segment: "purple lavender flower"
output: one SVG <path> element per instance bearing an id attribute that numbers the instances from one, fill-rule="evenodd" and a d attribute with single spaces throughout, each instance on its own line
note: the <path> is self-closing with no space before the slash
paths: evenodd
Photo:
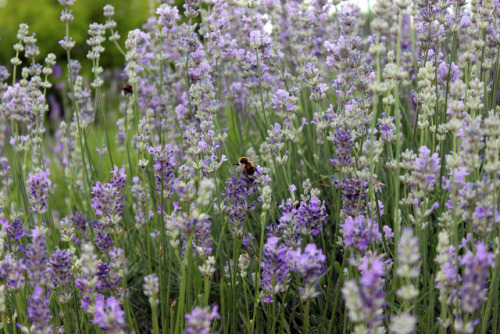
<path id="1" fill-rule="evenodd" d="M 97 271 L 96 275 L 98 279 L 95 288 L 102 292 L 110 292 L 115 291 L 119 287 L 120 279 L 117 273 L 114 271 L 112 269 L 107 261 L 105 262 L 99 261 L 97 264 Z"/>
<path id="2" fill-rule="evenodd" d="M 74 84 L 73 94 L 70 95 L 78 105 L 80 113 L 79 117 L 79 121 L 80 125 L 84 129 L 91 125 L 94 120 L 95 116 L 93 100 L 92 93 L 89 89 L 84 86 L 83 77 L 78 75 L 78 74 L 81 69 L 80 63 L 76 60 L 70 60 L 70 71 Z M 74 121 L 78 121 L 75 116 Z M 92 51 L 88 54 L 91 55 Z"/>
<path id="3" fill-rule="evenodd" d="M 178 238 L 179 232 L 183 232 L 183 237 L 187 237 L 189 235 L 194 235 L 193 246 L 198 251 L 200 256 L 206 255 L 212 250 L 208 247 L 212 240 L 210 237 L 210 216 L 200 211 L 195 203 L 191 203 L 189 210 L 190 214 L 184 213 L 175 213 L 182 208 L 174 201 L 174 212 L 169 215 L 164 211 L 164 215 L 166 220 L 167 235 L 171 236 L 171 242 Z M 158 214 L 162 213 L 159 209 Z"/>
<path id="4" fill-rule="evenodd" d="M 26 191 L 28 196 L 29 204 L 30 202 L 29 210 L 34 213 L 40 215 L 44 214 L 48 209 L 48 205 L 47 201 L 49 197 L 49 191 L 51 191 L 51 182 L 48 178 L 49 174 L 49 170 L 45 171 L 42 170 L 37 173 L 29 173 L 28 178 L 26 181 Z"/>
<path id="5" fill-rule="evenodd" d="M 15 241 L 20 241 L 27 234 L 26 232 L 26 228 L 24 228 L 22 223 L 20 219 L 14 219 L 10 225 L 8 224 L 6 229 L 8 233 L 10 238 Z M 7 219 L 3 221 L 7 222 Z"/>
<path id="6" fill-rule="evenodd" d="M 298 288 L 303 301 L 319 296 L 320 292 L 316 290 L 321 276 L 325 273 L 325 269 L 323 265 L 326 259 L 326 256 L 324 256 L 322 250 L 317 248 L 316 244 L 308 244 L 305 248 L 302 254 L 300 247 L 295 251 L 290 251 L 288 254 L 290 263 L 293 265 L 293 270 L 298 273 L 301 278 L 305 280 L 305 288 Z"/>
<path id="7" fill-rule="evenodd" d="M 95 244 L 101 252 L 106 253 L 113 247 L 114 243 L 110 235 L 106 230 L 106 225 L 102 224 L 97 221 L 92 221 L 90 224 L 94 230 L 95 236 L 94 240 L 93 240 Z"/>
<path id="8" fill-rule="evenodd" d="M 211 244 L 213 240 L 210 234 L 212 225 L 210 222 L 209 216 L 206 216 L 206 218 L 201 220 L 197 225 L 195 235 L 193 241 L 193 246 L 201 260 L 205 260 L 212 252 Z"/>
<path id="9" fill-rule="evenodd" d="M 328 214 L 326 214 L 325 201 L 321 202 L 318 197 L 312 196 L 308 201 L 304 200 L 300 202 L 298 211 L 303 229 L 302 233 L 306 235 L 310 235 L 315 236 L 322 230 L 322 224 L 328 216 Z"/>
<path id="10" fill-rule="evenodd" d="M 322 83 L 315 87 L 311 87 L 311 92 L 310 97 L 311 101 L 315 102 L 316 103 L 321 103 L 326 97 L 326 93 L 329 89 L 327 84 L 323 83 Z"/>
<path id="11" fill-rule="evenodd" d="M 328 53 L 326 64 L 335 68 L 338 72 L 337 78 L 333 82 L 333 87 L 339 100 L 339 104 L 347 106 L 354 102 L 354 105 L 366 110 L 369 105 L 355 100 L 354 95 L 355 87 L 364 96 L 368 89 L 369 78 L 372 74 L 371 67 L 365 62 L 359 49 L 361 44 L 361 38 L 355 35 L 357 26 L 358 10 L 354 5 L 349 4 L 343 7 L 338 17 L 339 27 L 341 31 L 342 35 L 333 42 L 327 41 L 324 42 L 324 47 Z"/>
<path id="12" fill-rule="evenodd" d="M 132 74 L 135 78 L 135 74 L 142 72 L 144 69 L 143 65 L 149 66 L 151 61 L 155 55 L 150 51 L 150 46 L 151 34 L 144 32 L 139 29 L 136 29 L 129 32 L 128 37 L 126 43 L 128 44 L 127 47 L 130 51 L 127 53 L 130 58 L 125 67 L 125 71 L 130 78 Z M 149 83 L 147 87 L 152 87 Z M 156 97 L 155 102 L 158 102 Z M 147 80 L 144 81 L 145 85 Z M 140 83 L 139 87 L 140 86 L 142 88 Z"/>
<path id="13" fill-rule="evenodd" d="M 297 116 L 295 112 L 296 108 L 295 104 L 298 102 L 296 97 L 290 96 L 290 93 L 287 91 L 282 89 L 278 89 L 274 94 L 271 100 L 271 103 L 277 114 L 280 118 L 284 119 L 291 121 L 295 120 Z"/>
<path id="14" fill-rule="evenodd" d="M 274 227 L 274 231 L 271 233 L 275 236 L 280 236 L 287 246 L 292 247 L 297 247 L 301 245 L 304 236 L 310 235 L 315 236 L 322 230 L 322 224 L 328 215 L 326 213 L 325 202 L 320 202 L 317 196 L 313 196 L 308 200 L 304 199 L 297 205 L 290 199 L 283 201 L 279 207 L 281 214 L 278 225 Z"/>
<path id="15" fill-rule="evenodd" d="M 69 7 L 73 5 L 74 4 L 76 0 L 58 0 L 61 5 L 65 7 Z"/>
<path id="16" fill-rule="evenodd" d="M 102 295 L 98 294 L 96 298 L 94 318 L 93 322 L 105 333 L 124 333 L 124 330 L 127 326 L 125 313 L 122 309 L 118 301 L 115 297 L 110 297 L 106 298 Z"/>
<path id="17" fill-rule="evenodd" d="M 262 276 L 260 284 L 265 303 L 271 303 L 273 296 L 285 291 L 286 287 L 290 279 L 289 275 L 290 267 L 288 260 L 288 253 L 290 249 L 283 245 L 278 246 L 279 240 L 277 237 L 269 237 L 263 248 L 261 268 L 262 266 Z"/>
<path id="18" fill-rule="evenodd" d="M 148 218 L 152 217 L 154 214 L 151 210 L 146 214 L 145 212 L 146 208 L 151 208 L 151 197 L 149 193 L 149 189 L 147 189 L 147 195 L 145 192 L 139 177 L 133 177 L 133 184 L 130 188 L 132 192 L 134 198 L 133 209 L 135 215 L 136 225 L 138 229 L 146 225 Z"/>
<path id="19" fill-rule="evenodd" d="M 225 214 L 229 217 L 229 223 L 233 226 L 232 233 L 236 233 L 241 236 L 243 223 L 245 221 L 247 213 L 253 211 L 255 208 L 255 201 L 248 204 L 247 202 L 247 198 L 256 193 L 258 189 L 257 183 L 252 179 L 244 176 L 233 174 L 225 183 L 225 193 L 220 194 L 224 199 L 223 203 L 221 204 L 219 209 L 215 204 L 215 209 Z"/>
<path id="20" fill-rule="evenodd" d="M 445 61 L 441 61 L 439 64 L 437 72 L 438 80 L 440 84 L 446 85 L 448 79 L 452 82 L 457 80 L 461 78 L 461 72 L 459 66 L 452 62 L 450 70 L 449 77 L 448 76 L 448 72 L 449 66 Z"/>
<path id="21" fill-rule="evenodd" d="M 123 202 L 124 197 L 120 192 L 121 189 L 125 187 L 125 180 L 127 175 L 125 174 L 124 169 L 119 169 L 115 166 L 114 170 L 112 171 L 113 177 L 110 182 L 103 185 L 101 182 L 97 182 L 93 189 L 92 193 L 94 196 L 91 201 L 97 215 L 102 217 L 102 220 L 105 225 L 113 225 L 118 224 L 123 213 L 122 209 L 124 205 Z"/>
<path id="22" fill-rule="evenodd" d="M 197 307 L 192 310 L 191 313 L 185 315 L 186 321 L 186 328 L 183 334 L 211 334 L 211 326 L 214 319 L 219 319 L 218 308 L 217 306 L 213 306 L 211 310 L 209 307 L 203 308 Z"/>
<path id="23" fill-rule="evenodd" d="M 319 103 L 326 97 L 325 93 L 328 89 L 327 85 L 321 82 L 321 76 L 320 70 L 315 64 L 311 63 L 307 63 L 302 72 L 302 79 L 311 89 L 311 95 L 310 97 L 313 102 Z"/>
<path id="24" fill-rule="evenodd" d="M 2 240 L 6 238 L 8 230 L 10 226 L 7 219 L 3 218 L 4 219 L 0 219 L 0 239 L 2 239 Z M 3 248 L 0 248 L 2 250 L 3 252 Z M 1 210 L 0 213 L 3 213 Z M 1 243 L 0 243 L 1 246 L 3 244 Z M 12 239 L 12 236 L 11 237 Z"/>
<path id="25" fill-rule="evenodd" d="M 342 292 L 344 297 L 351 321 L 356 322 L 360 322 L 362 326 L 372 331 L 377 330 L 382 324 L 384 317 L 383 312 L 386 305 L 385 298 L 386 293 L 383 291 L 385 271 L 385 267 L 386 263 L 381 258 L 369 253 L 362 258 L 358 268 L 362 272 L 358 283 L 354 280 L 347 281 L 344 285 Z"/>
<path id="26" fill-rule="evenodd" d="M 165 145 L 165 147 L 157 146 L 156 148 L 150 147 L 149 152 L 154 158 L 155 162 L 154 167 L 156 183 L 156 189 L 159 196 L 165 198 L 169 198 L 173 195 L 176 188 L 177 182 L 175 175 L 174 169 L 176 162 L 174 155 L 174 148 L 170 145 Z"/>
<path id="27" fill-rule="evenodd" d="M 439 235 L 439 243 L 437 249 L 439 253 L 436 258 L 436 262 L 438 262 L 440 266 L 439 272 L 436 278 L 436 288 L 441 291 L 445 292 L 451 297 L 444 301 L 440 302 L 451 303 L 456 295 L 456 281 L 461 279 L 460 275 L 458 275 L 456 268 L 456 250 L 454 246 L 449 244 L 448 235 L 444 235 L 442 231 Z"/>
<path id="28" fill-rule="evenodd" d="M 332 180 L 334 184 L 340 191 L 342 198 L 343 206 L 341 210 L 342 214 L 354 217 L 359 214 L 363 214 L 365 211 L 365 202 L 369 184 L 368 181 L 355 178 L 349 179 L 345 178 L 341 181 L 334 180 L 332 176 Z"/>
<path id="29" fill-rule="evenodd" d="M 226 155 L 220 155 L 218 151 L 220 147 L 222 135 L 215 128 L 213 115 L 207 116 L 207 113 L 216 113 L 219 107 L 215 104 L 214 100 L 207 101 L 209 94 L 213 94 L 214 87 L 211 86 L 207 87 L 203 87 L 203 91 L 197 93 L 202 101 L 196 102 L 196 108 L 198 108 L 196 115 L 200 120 L 199 126 L 194 124 L 185 125 L 183 126 L 184 153 L 194 161 L 199 161 L 195 164 L 189 163 L 206 175 L 212 174 L 219 169 L 223 162 L 227 160 Z M 202 91 L 202 86 L 197 89 Z M 203 99 L 201 96 L 205 96 Z"/>
<path id="30" fill-rule="evenodd" d="M 342 227 L 343 239 L 345 247 L 350 247 L 358 251 L 363 251 L 367 250 L 370 242 L 376 242 L 382 238 L 381 232 L 380 234 L 378 223 L 376 221 L 372 222 L 369 218 L 364 217 L 362 214 L 353 218 L 350 216 L 347 217 L 345 221 L 341 226 Z"/>
<path id="31" fill-rule="evenodd" d="M 82 244 L 81 251 L 81 257 L 80 261 L 81 265 L 81 274 L 75 281 L 75 286 L 80 289 L 81 301 L 80 300 L 81 306 L 88 314 L 94 314 L 95 291 L 95 287 L 98 281 L 97 272 L 97 257 L 94 253 L 94 246 L 90 243 Z"/>
<path id="32" fill-rule="evenodd" d="M 396 139 L 396 127 L 394 123 L 394 118 L 391 116 L 387 116 L 387 114 L 386 113 L 382 113 L 382 118 L 378 118 L 378 126 L 381 136 L 380 138 L 385 142 L 388 143 L 393 143 Z"/>
<path id="33" fill-rule="evenodd" d="M 159 278 L 154 274 L 150 274 L 152 275 L 145 276 L 144 279 L 144 283 L 143 287 L 144 291 L 144 294 L 149 297 L 149 301 L 151 305 L 152 306 L 156 306 L 159 302 L 158 298 L 159 288 Z"/>
<path id="34" fill-rule="evenodd" d="M 0 263 L 0 277 L 5 278 L 8 290 L 13 291 L 18 291 L 24 287 L 25 283 L 25 276 L 24 271 L 27 269 L 24 263 L 24 259 L 19 259 L 13 254 L 8 251 L 4 258 Z"/>
<path id="35" fill-rule="evenodd" d="M 500 222 L 500 214 L 498 210 L 496 205 L 492 203 L 488 203 L 488 200 L 484 200 L 484 202 L 477 205 L 472 215 L 472 224 L 475 230 L 480 236 L 484 237 L 493 231 L 497 227 Z M 470 217 L 470 213 L 463 216 Z M 488 198 L 485 196 L 481 196 L 485 199 Z M 466 221 L 469 219 L 465 219 Z"/>
<path id="36" fill-rule="evenodd" d="M 187 0 L 183 6 L 184 10 L 184 14 L 187 18 L 191 19 L 197 17 L 200 11 L 201 10 L 197 9 L 200 4 L 201 4 L 201 0 Z"/>
<path id="37" fill-rule="evenodd" d="M 72 260 L 71 253 L 66 249 L 62 250 L 56 249 L 52 254 L 49 259 L 47 266 L 46 272 L 48 279 L 48 285 L 51 290 L 60 289 L 62 294 L 58 295 L 61 302 L 67 302 L 72 295 L 72 293 L 67 293 L 66 289 L 73 278 L 73 273 L 71 272 L 72 266 Z"/>
<path id="38" fill-rule="evenodd" d="M 3 83 L 5 80 L 9 78 L 10 74 L 7 69 L 3 66 L 0 66 L 0 95 L 1 97 L 7 88 L 7 83 Z"/>
<path id="39" fill-rule="evenodd" d="M 332 155 L 332 159 L 329 160 L 335 167 L 340 168 L 349 166 L 352 162 L 350 149 L 354 144 L 354 142 L 349 131 L 343 131 L 338 129 L 332 134 L 333 138 L 333 143 L 335 147 L 336 153 Z"/>
<path id="40" fill-rule="evenodd" d="M 27 274 L 30 285 L 34 287 L 38 286 L 42 286 L 46 283 L 45 271 L 47 263 L 47 257 L 48 253 L 46 246 L 45 236 L 42 232 L 38 226 L 32 229 L 30 236 L 32 240 L 28 246 L 21 245 L 20 249 L 23 253 L 26 260 Z"/>
<path id="41" fill-rule="evenodd" d="M 10 167 L 8 159 L 4 157 L 3 157 L 1 158 L 0 159 L 0 181 L 2 185 L 6 188 L 10 187 L 12 183 L 13 182 L 12 177 L 10 174 Z"/>
<path id="42" fill-rule="evenodd" d="M 119 248 L 113 247 L 107 254 L 110 260 L 110 265 L 111 269 L 115 271 L 120 278 L 123 277 L 126 272 L 127 262 L 125 256 L 125 252 L 123 249 Z"/>
<path id="43" fill-rule="evenodd" d="M 76 227 L 78 231 L 83 232 L 87 230 L 89 224 L 88 219 L 86 214 L 77 211 L 75 212 L 71 212 L 71 214 L 69 217 L 72 222 L 74 227 Z"/>
<path id="44" fill-rule="evenodd" d="M 467 12 L 463 14 L 460 21 L 460 27 L 465 28 L 467 28 L 473 25 L 473 24 L 470 19 L 469 14 Z"/>
<path id="45" fill-rule="evenodd" d="M 439 28 L 443 27 L 439 24 L 435 24 L 437 17 L 440 13 L 441 9 L 432 2 L 424 1 L 417 3 L 418 13 L 415 19 L 416 23 L 416 28 L 418 39 L 417 45 L 421 50 L 423 54 L 430 49 L 432 52 L 434 45 L 439 41 L 439 37 L 443 35 L 444 30 Z"/>
<path id="46" fill-rule="evenodd" d="M 296 207 L 293 203 L 291 199 L 287 199 L 287 202 L 283 201 L 279 207 L 281 211 L 281 216 L 279 219 L 279 224 L 275 225 L 271 225 L 270 229 L 270 234 L 274 237 L 278 237 L 289 247 L 297 247 L 301 245 L 303 239 L 301 231 L 302 227 L 299 222 L 298 211 Z"/>
<path id="47" fill-rule="evenodd" d="M 41 334 L 52 333 L 52 328 L 54 327 L 50 323 L 52 319 L 49 306 L 50 302 L 48 296 L 43 296 L 44 292 L 43 288 L 36 286 L 33 293 L 28 303 L 28 317 L 32 322 L 32 326 L 29 332 L 36 334 Z"/>
<path id="48" fill-rule="evenodd" d="M 436 152 L 431 155 L 431 151 L 425 146 L 419 147 L 419 157 L 415 161 L 415 170 L 413 174 L 415 178 L 414 183 L 418 183 L 418 186 L 423 190 L 428 190 L 433 188 L 434 184 L 440 168 L 440 161 L 438 153 Z"/>
<path id="49" fill-rule="evenodd" d="M 179 12 L 176 6 L 171 7 L 167 4 L 161 4 L 156 10 L 156 14 L 160 15 L 159 16 L 159 23 L 167 29 L 172 29 L 172 28 L 180 18 Z"/>
<path id="50" fill-rule="evenodd" d="M 22 121 L 27 114 L 31 107 L 28 102 L 30 99 L 28 95 L 24 89 L 23 90 L 18 82 L 12 86 L 8 86 L 7 89 L 3 94 L 3 100 L 4 104 L 2 106 L 4 113 L 8 118 L 13 120 Z"/>
<path id="51" fill-rule="evenodd" d="M 471 314 L 480 308 L 487 295 L 487 282 L 490 274 L 489 269 L 494 267 L 496 264 L 493 253 L 487 251 L 486 246 L 481 242 L 477 242 L 475 245 L 475 251 L 473 252 L 467 247 L 465 245 L 465 238 L 464 241 L 465 254 L 459 260 L 460 264 L 463 268 L 462 279 L 460 290 L 460 304 L 463 311 Z"/>

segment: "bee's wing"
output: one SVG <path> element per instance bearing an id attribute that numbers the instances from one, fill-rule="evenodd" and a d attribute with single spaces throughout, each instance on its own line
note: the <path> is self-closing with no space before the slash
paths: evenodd
<path id="1" fill-rule="evenodd" d="M 239 171 L 243 171 L 243 170 L 245 166 L 244 164 L 235 164 L 236 167 L 237 165 L 236 170 Z"/>
<path id="2" fill-rule="evenodd" d="M 251 162 L 255 165 L 257 165 L 258 161 L 259 163 L 259 158 L 257 157 L 250 157 L 249 160 Z"/>

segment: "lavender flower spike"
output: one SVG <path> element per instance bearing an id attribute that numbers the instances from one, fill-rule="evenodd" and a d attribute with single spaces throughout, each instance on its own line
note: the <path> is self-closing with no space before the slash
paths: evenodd
<path id="1" fill-rule="evenodd" d="M 379 230 L 379 227 L 376 221 L 372 222 L 369 218 L 366 218 L 362 215 L 354 217 L 348 216 L 345 221 L 342 225 L 342 230 L 344 243 L 345 247 L 353 248 L 358 251 L 363 251 L 367 250 L 370 242 L 375 242 L 381 239 L 382 236 Z"/>
<path id="2" fill-rule="evenodd" d="M 204 308 L 197 307 L 193 309 L 191 313 L 185 315 L 187 325 L 185 330 L 182 334 L 210 334 L 212 321 L 217 318 L 217 319 L 221 318 L 217 311 L 219 307 L 213 306 L 211 310 L 208 307 Z"/>
<path id="3" fill-rule="evenodd" d="M 18 260 L 16 256 L 12 253 L 8 252 L 0 263 L 0 277 L 6 279 L 6 284 L 9 291 L 14 291 L 16 292 L 22 289 L 25 285 L 25 276 L 24 272 L 26 269 L 23 259 Z"/>
<path id="4" fill-rule="evenodd" d="M 487 251 L 485 246 L 482 242 L 478 242 L 475 246 L 475 251 L 474 253 L 467 248 L 465 254 L 460 259 L 460 265 L 463 266 L 463 271 L 462 282 L 460 292 L 460 303 L 463 310 L 468 313 L 473 313 L 480 308 L 487 295 L 487 283 L 489 276 L 489 268 L 495 266 L 495 262 L 493 254 Z"/>
<path id="5" fill-rule="evenodd" d="M 28 196 L 28 200 L 30 205 L 29 210 L 35 214 L 40 215 L 44 214 L 48 209 L 48 205 L 49 191 L 51 191 L 51 182 L 48 178 L 49 173 L 51 172 L 42 170 L 37 173 L 29 173 L 28 178 L 26 181 L 26 191 Z"/>
<path id="6" fill-rule="evenodd" d="M 354 280 L 347 281 L 342 289 L 343 294 L 349 314 L 349 317 L 352 322 L 359 323 L 356 327 L 355 332 L 363 332 L 363 330 L 367 332 L 383 332 L 382 323 L 384 318 L 383 311 L 386 304 L 385 299 L 386 293 L 383 291 L 385 271 L 385 263 L 380 257 L 373 255 L 370 252 L 362 258 L 358 268 L 361 272 L 361 276 L 358 283 Z"/>
<path id="7" fill-rule="evenodd" d="M 303 254 L 300 248 L 295 251 L 290 251 L 289 254 L 290 261 L 294 266 L 293 270 L 298 273 L 301 278 L 305 280 L 305 288 L 298 288 L 303 301 L 319 296 L 321 294 L 316 289 L 319 283 L 320 278 L 325 272 L 324 264 L 326 257 L 320 248 L 319 250 L 315 244 L 308 244 L 305 248 Z"/>
<path id="8" fill-rule="evenodd" d="M 36 287 L 28 303 L 28 318 L 32 321 L 32 325 L 29 331 L 34 334 L 47 334 L 52 333 L 52 327 L 53 327 L 50 323 L 52 317 L 51 316 L 49 306 L 49 299 L 47 296 L 43 296 L 44 290 L 40 287 Z"/>
<path id="9" fill-rule="evenodd" d="M 72 263 L 71 252 L 66 249 L 63 250 L 57 249 L 52 254 L 47 265 L 46 274 L 48 278 L 48 286 L 53 290 L 57 289 L 61 289 L 62 293 L 59 293 L 59 299 L 61 303 L 67 303 L 72 295 L 72 293 L 67 293 L 66 289 L 73 277 L 73 273 L 71 273 Z"/>
<path id="10" fill-rule="evenodd" d="M 92 200 L 92 205 L 97 215 L 102 217 L 102 222 L 106 225 L 110 225 L 117 224 L 123 214 L 122 208 L 124 207 L 123 201 L 124 197 L 120 192 L 121 189 L 125 187 L 125 180 L 127 175 L 125 174 L 124 169 L 119 169 L 115 166 L 114 170 L 110 173 L 113 173 L 113 177 L 110 182 L 103 185 L 101 182 L 97 182 L 93 189 L 92 193 L 95 197 Z"/>
<path id="11" fill-rule="evenodd" d="M 98 294 L 96 298 L 94 318 L 94 323 L 105 333 L 121 334 L 126 332 L 124 330 L 127 326 L 125 319 L 126 318 L 125 313 L 121 308 L 118 301 L 115 297 L 110 297 L 106 298 L 102 295 Z"/>
<path id="12" fill-rule="evenodd" d="M 144 283 L 143 287 L 144 291 L 144 294 L 149 297 L 149 301 L 151 305 L 152 306 L 156 306 L 159 302 L 158 298 L 159 286 L 159 278 L 154 274 L 152 274 L 145 277 L 144 278 Z"/>
<path id="13" fill-rule="evenodd" d="M 272 296 L 280 293 L 284 291 L 290 278 L 289 276 L 290 266 L 288 263 L 288 258 L 289 248 L 283 245 L 278 246 L 279 239 L 276 237 L 269 237 L 263 248 L 263 257 L 261 265 L 262 269 L 262 276 L 260 284 L 262 289 L 262 293 L 265 297 L 264 302 L 269 304 L 272 300 Z"/>
<path id="14" fill-rule="evenodd" d="M 155 163 L 153 167 L 154 167 L 156 183 L 156 189 L 158 193 L 158 196 L 165 198 L 169 198 L 173 195 L 178 182 L 175 176 L 174 167 L 176 166 L 176 162 L 174 154 L 174 148 L 170 145 L 166 145 L 164 148 L 160 146 L 154 147 L 150 147 L 148 151 L 154 158 Z"/>
<path id="15" fill-rule="evenodd" d="M 27 274 L 30 285 L 34 287 L 39 286 L 43 286 L 46 282 L 46 277 L 45 272 L 47 261 L 47 256 L 48 254 L 45 235 L 43 233 L 37 226 L 31 232 L 32 242 L 26 247 L 23 245 L 20 247 L 23 253 L 26 260 Z"/>

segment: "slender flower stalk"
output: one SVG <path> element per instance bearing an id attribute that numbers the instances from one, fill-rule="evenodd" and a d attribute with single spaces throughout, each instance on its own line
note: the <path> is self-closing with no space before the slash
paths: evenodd
<path id="1" fill-rule="evenodd" d="M 148 275 L 144 279 L 144 293 L 149 297 L 149 301 L 151 306 L 152 312 L 153 332 L 156 334 L 160 333 L 159 332 L 157 314 L 157 307 L 159 303 L 158 297 L 159 287 L 159 280 L 155 274 Z"/>

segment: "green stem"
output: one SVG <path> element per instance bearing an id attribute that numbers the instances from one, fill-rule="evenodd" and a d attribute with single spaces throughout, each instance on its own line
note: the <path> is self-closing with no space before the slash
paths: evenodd
<path id="1" fill-rule="evenodd" d="M 192 249 L 193 251 L 192 245 L 193 237 L 192 233 L 188 235 L 188 240 L 186 246 L 187 247 L 185 260 L 184 261 L 182 271 L 182 278 L 180 284 L 180 290 L 178 310 L 177 318 L 177 322 L 175 326 L 175 333 L 180 333 L 183 328 L 185 309 L 186 292 L 190 282 L 188 282 L 189 277 L 188 273 L 189 263 L 192 259 Z"/>
<path id="2" fill-rule="evenodd" d="M 259 84 L 259 88 L 261 103 L 262 112 L 261 113 L 261 117 L 264 123 L 266 131 L 269 127 L 268 128 L 267 118 L 265 112 L 265 105 L 263 95 L 262 81 L 261 74 L 261 68 L 259 58 L 258 50 L 255 51 L 256 54 L 256 58 L 258 74 Z"/>
<path id="3" fill-rule="evenodd" d="M 159 328 L 157 312 L 157 306 L 155 305 L 153 306 L 152 307 L 152 315 L 153 333 L 155 334 L 159 334 Z"/>
<path id="4" fill-rule="evenodd" d="M 102 118 L 103 120 L 103 124 L 107 146 L 109 156 L 111 165 L 112 167 L 115 166 L 113 160 L 111 150 L 111 146 L 108 133 L 107 127 L 106 116 L 102 107 L 102 105 L 100 101 L 100 89 L 98 88 L 97 87 L 96 92 L 97 98 L 99 102 L 98 101 L 99 108 L 101 111 Z M 132 170 L 131 173 L 133 172 Z"/>
<path id="5" fill-rule="evenodd" d="M 260 278 L 261 268 L 262 256 L 264 241 L 265 230 L 267 215 L 267 211 L 263 211 L 261 218 L 261 233 L 259 251 L 259 259 L 257 265 L 258 266 L 257 271 L 257 275 L 254 277 L 255 281 L 255 285 L 254 306 L 254 310 L 252 320 L 251 330 L 250 333 L 253 334 L 255 326 L 258 304 L 258 296 L 260 288 Z"/>
<path id="6" fill-rule="evenodd" d="M 82 135 L 83 132 L 81 127 L 79 115 L 80 113 L 78 104 L 74 96 L 72 99 L 74 105 L 77 123 L 80 151 L 82 158 L 82 164 L 83 170 L 85 177 L 85 181 L 86 189 L 88 196 L 81 196 L 89 200 L 87 202 L 88 206 L 88 212 L 92 212 L 91 208 L 90 197 L 90 180 L 88 174 L 87 167 L 84 150 L 83 148 Z M 73 95 L 75 94 L 74 86 L 72 74 L 70 66 L 71 55 L 69 48 L 66 50 L 68 74 L 70 89 Z M 66 22 L 66 34 L 65 38 L 66 42 L 69 42 L 69 22 Z M 67 14 L 69 10 L 68 8 L 65 8 L 65 13 Z"/>
<path id="7" fill-rule="evenodd" d="M 204 307 L 207 307 L 209 303 L 210 289 L 210 277 L 208 276 L 204 276 Z"/>
<path id="8" fill-rule="evenodd" d="M 304 328 L 303 332 L 304 334 L 308 334 L 309 332 L 310 322 L 309 322 L 310 304 L 310 300 L 309 298 L 306 302 L 304 309 Z"/>
<path id="9" fill-rule="evenodd" d="M 239 239 L 236 231 L 234 232 L 233 251 L 233 262 L 231 270 L 232 276 L 232 299 L 233 333 L 238 333 L 238 326 L 237 322 L 238 316 L 239 311 L 237 305 L 237 292 L 236 288 L 237 280 L 236 281 L 238 263 L 239 251 L 238 243 Z"/>

